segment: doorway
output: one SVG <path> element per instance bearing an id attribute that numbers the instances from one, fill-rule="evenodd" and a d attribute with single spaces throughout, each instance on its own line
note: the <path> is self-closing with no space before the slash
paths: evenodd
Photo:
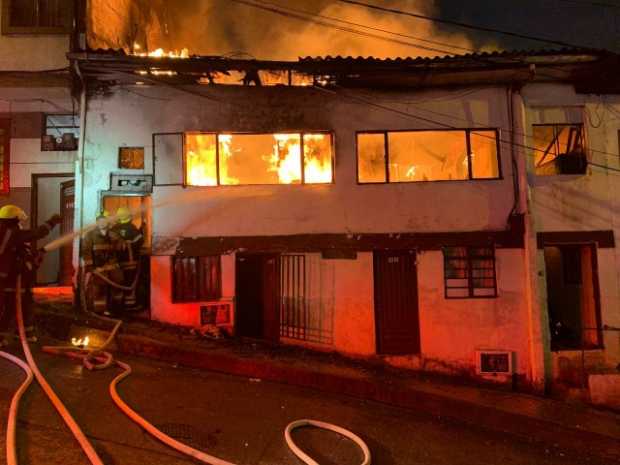
<path id="1" fill-rule="evenodd" d="M 56 239 L 66 232 L 72 231 L 73 225 L 73 173 L 50 173 L 48 174 L 32 174 L 31 227 L 35 228 L 43 224 L 54 214 L 60 214 L 62 219 L 61 228 L 53 228 L 48 236 L 39 242 L 36 246 L 41 247 Z M 67 253 L 71 262 L 71 244 L 67 247 L 49 252 L 44 255 L 40 266 L 37 272 L 37 279 L 36 284 L 48 286 L 54 285 L 71 286 L 73 272 L 72 263 L 65 263 Z"/>
<path id="2" fill-rule="evenodd" d="M 150 247 L 151 233 L 152 224 L 151 219 L 151 197 L 148 195 L 138 194 L 128 194 L 120 195 L 117 193 L 111 191 L 102 193 L 101 204 L 101 209 L 106 211 L 111 215 L 115 215 L 117 211 L 120 207 L 124 207 L 135 213 L 132 218 L 132 222 L 138 229 L 142 229 L 144 238 L 144 243 L 143 247 L 147 248 Z"/>
<path id="3" fill-rule="evenodd" d="M 420 335 L 418 307 L 416 256 L 415 252 L 405 251 L 374 251 L 374 280 L 375 314 L 377 353 L 387 355 L 399 355 L 416 354 L 420 352 Z"/>
<path id="4" fill-rule="evenodd" d="M 601 344 L 599 290 L 596 254 L 596 247 L 592 244 L 573 244 L 565 245 L 544 246 L 547 288 L 547 301 L 551 338 L 551 350 L 555 351 L 599 348 Z"/>
<path id="5" fill-rule="evenodd" d="M 268 340 L 274 342 L 279 341 L 279 315 L 280 311 L 279 268 L 279 256 L 274 254 L 238 254 L 236 258 L 236 310 L 235 321 L 236 333 L 240 336 Z"/>

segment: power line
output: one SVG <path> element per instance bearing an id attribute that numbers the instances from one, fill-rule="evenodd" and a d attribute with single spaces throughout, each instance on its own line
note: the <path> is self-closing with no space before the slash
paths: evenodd
<path id="1" fill-rule="evenodd" d="M 422 121 L 431 124 L 441 126 L 448 129 L 456 130 L 461 129 L 446 123 L 417 115 L 404 111 L 382 105 L 360 97 L 354 96 L 344 93 L 340 94 L 317 86 L 312 87 L 324 92 L 333 93 L 337 95 L 342 95 L 350 100 L 380 109 L 398 114 L 402 116 Z M 506 144 L 511 146 L 529 150 L 542 153 L 545 153 L 545 150 L 519 143 L 489 136 L 480 133 L 479 136 Z M 586 164 L 599 168 L 620 173 L 620 169 L 595 163 L 588 160 Z M 616 157 L 620 157 L 620 155 L 614 154 Z"/>
<path id="2" fill-rule="evenodd" d="M 258 8 L 267 7 L 277 8 L 283 10 L 303 15 L 321 18 L 328 20 L 379 32 L 418 41 L 430 44 L 452 48 L 468 52 L 475 52 L 474 49 L 462 46 L 410 35 L 385 29 L 367 25 L 334 17 L 295 8 L 264 2 L 258 3 L 245 0 L 239 0 L 239 3 L 250 5 Z"/>
<path id="3" fill-rule="evenodd" d="M 324 26 L 366 37 L 378 39 L 398 44 L 440 53 L 446 55 L 454 55 L 454 52 L 423 45 L 413 43 L 398 39 L 387 37 L 342 26 L 339 26 L 322 20 L 304 16 L 298 13 L 284 11 L 280 6 L 270 6 L 267 4 L 259 4 L 246 0 L 232 0 L 233 2 L 241 4 L 266 11 L 286 17 L 305 21 L 309 21 Z M 345 20 L 339 20 L 343 22 Z"/>
<path id="4" fill-rule="evenodd" d="M 603 2 L 589 1 L 567 0 L 557 0 L 563 3 L 567 3 L 586 6 L 596 6 L 606 8 L 620 8 L 620 5 Z"/>
<path id="5" fill-rule="evenodd" d="M 541 42 L 558 45 L 563 47 L 576 48 L 585 48 L 585 47 L 557 40 L 549 38 L 544 38 L 508 31 L 456 21 L 449 20 L 401 10 L 370 4 L 364 2 L 353 0 L 337 0 L 337 1 L 348 4 L 359 6 L 366 8 L 394 14 L 407 16 L 428 21 L 456 26 L 468 29 L 505 35 L 533 41 Z"/>

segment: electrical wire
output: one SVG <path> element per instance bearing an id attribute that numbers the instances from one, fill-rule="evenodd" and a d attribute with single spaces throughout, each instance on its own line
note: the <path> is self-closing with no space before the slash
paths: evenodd
<path id="1" fill-rule="evenodd" d="M 340 2 L 370 9 L 420 19 L 437 23 L 452 25 L 467 29 L 485 32 L 495 33 L 528 40 L 552 44 L 572 48 L 588 48 L 581 46 L 549 38 L 538 37 L 499 29 L 481 26 L 463 22 L 444 19 L 397 9 L 375 5 L 355 0 L 336 0 Z"/>
<path id="2" fill-rule="evenodd" d="M 353 26 L 384 33 L 404 38 L 418 41 L 434 45 L 453 48 L 459 50 L 469 52 L 475 52 L 475 49 L 429 39 L 392 31 L 385 29 L 346 20 L 322 14 L 280 5 L 264 2 L 258 3 L 246 0 L 231 0 L 234 2 L 250 6 L 261 9 L 276 8 L 297 14 L 320 18 Z M 388 38 L 378 36 L 379 39 L 388 40 Z M 418 48 L 417 44 L 412 44 L 404 43 Z M 433 51 L 442 51 L 438 49 L 430 49 Z M 448 54 L 454 54 L 454 52 L 445 52 Z M 306 20 L 308 18 L 296 18 Z M 319 23 L 326 26 L 328 24 Z M 274 11 L 270 9 L 266 11 Z M 398 43 L 403 43 L 399 41 Z"/>
<path id="3" fill-rule="evenodd" d="M 460 129 L 458 127 L 433 119 L 420 116 L 408 112 L 385 106 L 357 96 L 352 96 L 343 92 L 343 93 L 334 92 L 317 86 L 312 87 L 321 91 L 335 94 L 343 97 L 355 102 L 360 103 L 383 110 L 392 112 L 408 118 L 419 120 L 434 125 L 441 126 L 448 129 L 456 130 Z M 513 142 L 499 138 L 496 140 L 507 145 L 533 151 L 538 152 L 545 153 L 545 150 L 519 143 Z M 595 163 L 588 160 L 587 164 L 595 167 L 602 168 L 611 171 L 620 173 L 620 169 Z M 493 140 L 497 138 L 483 134 L 477 134 L 481 137 L 484 137 Z M 620 155 L 615 154 L 615 156 L 620 157 Z M 532 156 L 532 154 L 528 154 L 527 155 Z"/>

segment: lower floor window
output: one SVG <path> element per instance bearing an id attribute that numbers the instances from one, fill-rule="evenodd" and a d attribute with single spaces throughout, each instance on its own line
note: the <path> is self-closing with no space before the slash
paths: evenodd
<path id="1" fill-rule="evenodd" d="M 221 298 L 221 263 L 220 256 L 204 256 L 202 257 L 173 257 L 173 287 L 172 291 L 173 297 L 173 302 L 178 303 L 190 302 L 211 301 Z"/>
<path id="2" fill-rule="evenodd" d="M 497 296 L 497 289 L 495 263 L 495 252 L 493 247 L 450 247 L 444 249 L 444 266 L 445 294 L 446 298 L 485 298 Z"/>

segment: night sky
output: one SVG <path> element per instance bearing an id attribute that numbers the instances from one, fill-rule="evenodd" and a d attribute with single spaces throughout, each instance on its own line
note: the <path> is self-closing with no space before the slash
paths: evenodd
<path id="1" fill-rule="evenodd" d="M 483 26 L 553 39 L 585 47 L 604 48 L 620 52 L 620 0 L 435 0 L 442 18 L 472 23 Z M 522 40 L 494 34 L 476 34 L 472 32 L 470 36 L 476 44 L 483 43 L 481 39 L 496 38 L 503 48 L 538 48 L 547 45 L 539 42 Z M 450 27 L 438 26 L 440 30 L 455 30 Z M 374 3 L 381 4 L 379 0 Z"/>

